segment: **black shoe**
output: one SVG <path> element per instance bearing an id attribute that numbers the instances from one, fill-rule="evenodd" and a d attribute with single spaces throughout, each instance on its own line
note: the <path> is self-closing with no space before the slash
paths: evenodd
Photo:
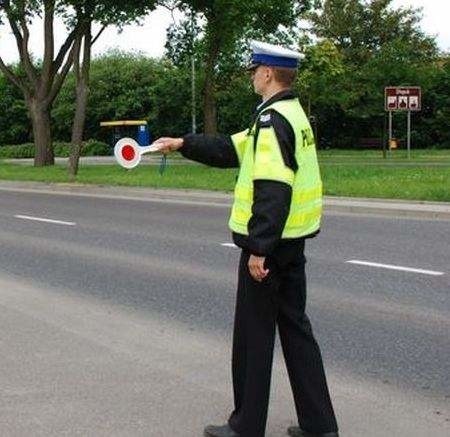
<path id="1" fill-rule="evenodd" d="M 234 432 L 228 424 L 224 424 L 226 425 L 219 426 L 209 425 L 205 427 L 204 432 L 204 436 L 207 437 L 239 437 L 238 433 Z"/>
<path id="2" fill-rule="evenodd" d="M 292 437 L 339 437 L 337 432 L 330 432 L 317 434 L 304 431 L 300 428 L 297 426 L 292 426 L 287 429 L 287 434 Z"/>

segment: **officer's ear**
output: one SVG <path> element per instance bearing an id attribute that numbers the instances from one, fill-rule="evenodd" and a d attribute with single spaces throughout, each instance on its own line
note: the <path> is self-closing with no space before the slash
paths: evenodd
<path id="1" fill-rule="evenodd" d="M 264 76 L 266 82 L 272 81 L 271 80 L 273 76 L 273 72 L 271 68 L 269 67 L 265 67 Z"/>

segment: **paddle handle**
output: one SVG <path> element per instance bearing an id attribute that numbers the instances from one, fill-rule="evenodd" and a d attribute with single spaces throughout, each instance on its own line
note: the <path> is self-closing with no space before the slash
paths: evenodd
<path id="1" fill-rule="evenodd" d="M 156 152 L 160 150 L 158 143 L 153 143 L 148 146 L 143 147 L 139 147 L 139 151 L 140 155 L 142 155 L 146 153 Z"/>

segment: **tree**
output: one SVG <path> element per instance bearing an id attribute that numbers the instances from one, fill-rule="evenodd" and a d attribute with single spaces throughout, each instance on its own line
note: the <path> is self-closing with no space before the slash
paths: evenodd
<path id="1" fill-rule="evenodd" d="M 75 51 L 73 68 L 76 81 L 76 99 L 75 114 L 73 120 L 71 144 L 72 144 L 69 160 L 68 172 L 71 179 L 75 178 L 78 171 L 79 160 L 81 152 L 86 115 L 86 110 L 89 93 L 89 79 L 91 59 L 91 50 L 93 45 L 101 35 L 107 26 L 114 25 L 121 27 L 133 21 L 137 21 L 139 17 L 146 14 L 150 10 L 155 7 L 156 0 L 135 0 L 126 2 L 114 0 L 104 0 L 99 2 L 95 1 L 85 0 L 79 6 L 86 23 L 84 32 L 78 34 L 74 44 L 74 51 Z M 94 22 L 100 23 L 100 29 L 94 37 L 92 35 L 92 27 Z"/>
<path id="2" fill-rule="evenodd" d="M 342 54 L 331 40 L 325 39 L 305 48 L 305 57 L 300 64 L 298 79 L 296 86 L 299 92 L 300 98 L 305 108 L 307 115 L 314 121 L 313 126 L 316 131 L 316 140 L 318 147 L 325 145 L 321 137 L 330 138 L 336 138 L 334 127 L 338 125 L 343 115 L 343 108 L 349 95 L 346 91 L 344 85 L 347 72 Z M 317 128 L 320 124 L 321 128 L 317 133 Z"/>
<path id="3" fill-rule="evenodd" d="M 319 8 L 309 14 L 312 25 L 312 32 L 320 38 L 325 38 L 333 41 L 348 61 L 356 65 L 360 65 L 368 61 L 373 54 L 379 51 L 387 44 L 397 41 L 402 41 L 415 48 L 417 53 L 422 53 L 426 58 L 436 54 L 436 44 L 433 38 L 424 34 L 420 28 L 421 14 L 421 9 L 411 7 L 405 8 L 396 8 L 392 6 L 393 0 L 322 0 Z"/>
<path id="4" fill-rule="evenodd" d="M 301 95 L 306 102 L 307 114 L 311 116 L 311 108 L 312 100 L 316 101 L 322 97 L 322 92 L 325 88 L 329 89 L 335 86 L 336 80 L 342 76 L 345 71 L 343 61 L 343 57 L 334 43 L 327 39 L 325 39 L 307 47 L 305 51 L 305 58 L 301 63 L 297 83 Z M 327 103 L 333 103 L 338 101 L 339 93 L 333 92 L 327 98 Z"/>
<path id="5" fill-rule="evenodd" d="M 427 72 L 427 84 L 423 91 L 422 112 L 414 119 L 412 138 L 414 142 L 427 146 L 436 146 L 444 148 L 450 148 L 450 108 L 450 54 L 444 54 L 432 65 L 428 65 Z"/>
<path id="6" fill-rule="evenodd" d="M 204 132 L 213 134 L 217 129 L 216 88 L 218 73 L 217 65 L 221 56 L 225 57 L 237 53 L 236 47 L 241 38 L 251 30 L 259 30 L 265 34 L 273 32 L 283 25 L 288 26 L 293 25 L 296 21 L 310 6 L 311 0 L 296 1 L 292 0 L 250 0 L 244 2 L 240 0 L 181 0 L 174 3 L 178 8 L 187 14 L 192 13 L 200 17 L 201 29 L 203 39 L 202 44 L 202 56 L 205 78 L 203 94 L 204 98 Z M 188 32 L 178 32 L 179 38 L 190 37 Z M 185 22 L 181 24 L 185 29 L 189 29 Z M 172 36 L 177 34 L 172 30 Z M 176 43 L 180 46 L 180 39 Z"/>
<path id="7" fill-rule="evenodd" d="M 170 134 L 183 135 L 189 125 L 190 107 L 185 102 L 189 101 L 190 70 L 178 68 L 166 60 L 151 59 L 140 54 L 132 54 L 113 50 L 93 59 L 91 64 L 90 81 L 90 91 L 86 113 L 87 114 L 85 132 L 86 138 L 109 140 L 110 131 L 99 126 L 101 121 L 119 119 L 145 119 L 149 121 L 149 128 L 153 137 Z M 76 84 L 75 73 L 70 73 L 55 104 L 52 114 L 54 121 L 56 138 L 66 141 L 70 140 L 70 135 L 75 104 Z"/>
<path id="8" fill-rule="evenodd" d="M 310 91 L 314 89 L 314 96 L 312 100 L 313 111 L 321 124 L 320 132 L 325 136 L 325 142 L 337 146 L 352 146 L 362 137 L 378 137 L 382 135 L 384 120 L 384 87 L 388 85 L 421 85 L 425 90 L 429 87 L 430 77 L 438 53 L 435 40 L 424 34 L 420 28 L 421 10 L 410 8 L 392 8 L 392 0 L 326 0 L 321 3 L 321 7 L 310 14 L 312 29 L 320 38 L 307 51 L 315 53 L 327 41 L 334 46 L 341 61 L 342 74 L 334 76 L 320 68 L 313 72 L 309 71 L 312 82 Z M 317 63 L 317 59 L 310 56 L 305 60 L 306 64 Z"/>
<path id="9" fill-rule="evenodd" d="M 89 90 L 89 75 L 91 59 L 91 49 L 93 42 L 91 34 L 92 30 L 92 24 L 90 18 L 84 32 L 77 37 L 75 41 L 74 48 L 75 53 L 74 58 L 73 71 L 76 79 L 75 96 L 75 111 L 72 124 L 71 149 L 69 159 L 68 171 L 70 180 L 74 178 L 78 172 L 79 160 L 81 154 L 82 148 L 83 133 L 85 128 L 86 112 Z M 104 28 L 103 26 L 95 39 L 103 32 Z"/>
<path id="10" fill-rule="evenodd" d="M 54 101 L 72 65 L 75 53 L 74 42 L 79 34 L 85 31 L 85 24 L 84 17 L 72 9 L 70 14 L 65 8 L 67 4 L 54 0 L 3 0 L 0 18 L 0 24 L 6 18 L 15 37 L 20 60 L 20 70 L 24 74 L 19 74 L 5 64 L 0 56 L 0 70 L 9 81 L 22 91 L 32 124 L 33 134 L 36 150 L 34 166 L 54 165 L 50 120 L 50 112 Z M 30 36 L 29 25 L 32 19 L 43 13 L 44 31 L 44 51 L 42 59 L 39 63 L 33 62 L 28 46 Z M 63 13 L 70 30 L 60 48 L 56 53 L 53 28 L 55 15 Z M 75 7 L 78 2 L 74 2 Z"/>

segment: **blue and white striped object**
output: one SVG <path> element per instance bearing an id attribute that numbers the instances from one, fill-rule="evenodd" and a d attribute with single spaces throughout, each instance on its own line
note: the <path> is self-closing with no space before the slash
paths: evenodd
<path id="1" fill-rule="evenodd" d="M 283 47 L 259 41 L 253 40 L 249 43 L 252 50 L 252 57 L 249 69 L 252 69 L 259 65 L 276 66 L 276 67 L 297 68 L 299 60 L 303 58 L 302 54 L 293 50 Z"/>

